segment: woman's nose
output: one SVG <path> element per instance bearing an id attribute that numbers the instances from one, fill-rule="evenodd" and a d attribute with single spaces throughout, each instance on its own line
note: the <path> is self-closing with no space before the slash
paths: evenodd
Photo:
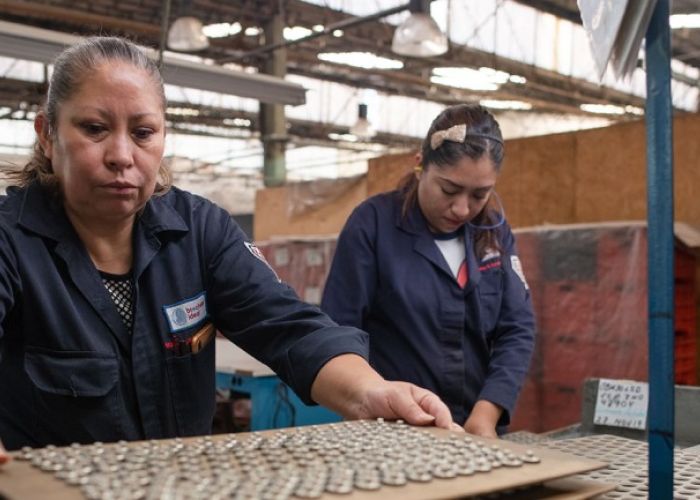
<path id="1" fill-rule="evenodd" d="M 119 133 L 115 133 L 109 138 L 106 151 L 105 152 L 105 162 L 108 168 L 116 170 L 121 170 L 129 167 L 133 164 L 132 141 L 128 135 Z"/>
<path id="2" fill-rule="evenodd" d="M 462 220 L 464 220 L 468 218 L 470 211 L 469 205 L 469 201 L 467 197 L 460 197 L 455 200 L 451 206 L 451 210 L 455 218 Z"/>

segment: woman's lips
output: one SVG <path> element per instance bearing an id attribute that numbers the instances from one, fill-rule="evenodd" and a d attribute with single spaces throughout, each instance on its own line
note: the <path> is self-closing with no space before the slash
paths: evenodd
<path id="1" fill-rule="evenodd" d="M 126 194 L 131 192 L 136 189 L 136 186 L 128 183 L 120 183 L 116 182 L 114 183 L 110 183 L 102 186 L 107 190 L 114 193 L 121 194 Z"/>

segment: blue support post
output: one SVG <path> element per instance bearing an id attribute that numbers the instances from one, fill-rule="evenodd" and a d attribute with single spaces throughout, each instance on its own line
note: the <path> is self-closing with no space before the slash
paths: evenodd
<path id="1" fill-rule="evenodd" d="M 647 146 L 648 245 L 649 383 L 648 439 L 649 447 L 649 499 L 673 499 L 674 394 L 674 287 L 673 180 L 672 115 L 670 54 L 669 0 L 657 0 L 646 36 L 647 103 L 646 108 Z"/>

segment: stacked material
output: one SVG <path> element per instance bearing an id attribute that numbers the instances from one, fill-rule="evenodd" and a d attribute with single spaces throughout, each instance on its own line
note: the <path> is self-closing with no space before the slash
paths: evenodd
<path id="1" fill-rule="evenodd" d="M 585 460 L 546 450 L 542 453 L 497 440 L 478 439 L 459 433 L 412 427 L 399 422 L 392 423 L 379 421 L 360 421 L 222 436 L 127 443 L 75 445 L 63 448 L 23 449 L 6 470 L 10 497 L 39 497 L 50 490 L 52 498 L 78 498 L 78 489 L 86 498 L 212 498 L 317 498 L 330 493 L 360 495 L 390 491 L 404 500 L 412 498 L 442 498 L 487 493 L 533 484 L 602 467 L 604 463 L 593 460 Z"/>

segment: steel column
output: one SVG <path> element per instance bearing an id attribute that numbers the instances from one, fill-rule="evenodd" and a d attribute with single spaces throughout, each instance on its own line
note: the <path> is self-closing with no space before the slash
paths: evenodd
<path id="1" fill-rule="evenodd" d="M 646 36 L 647 105 L 646 110 L 647 141 L 648 253 L 649 379 L 648 441 L 649 445 L 649 499 L 669 499 L 673 497 L 674 394 L 674 271 L 672 107 L 671 94 L 669 0 L 657 0 Z"/>

